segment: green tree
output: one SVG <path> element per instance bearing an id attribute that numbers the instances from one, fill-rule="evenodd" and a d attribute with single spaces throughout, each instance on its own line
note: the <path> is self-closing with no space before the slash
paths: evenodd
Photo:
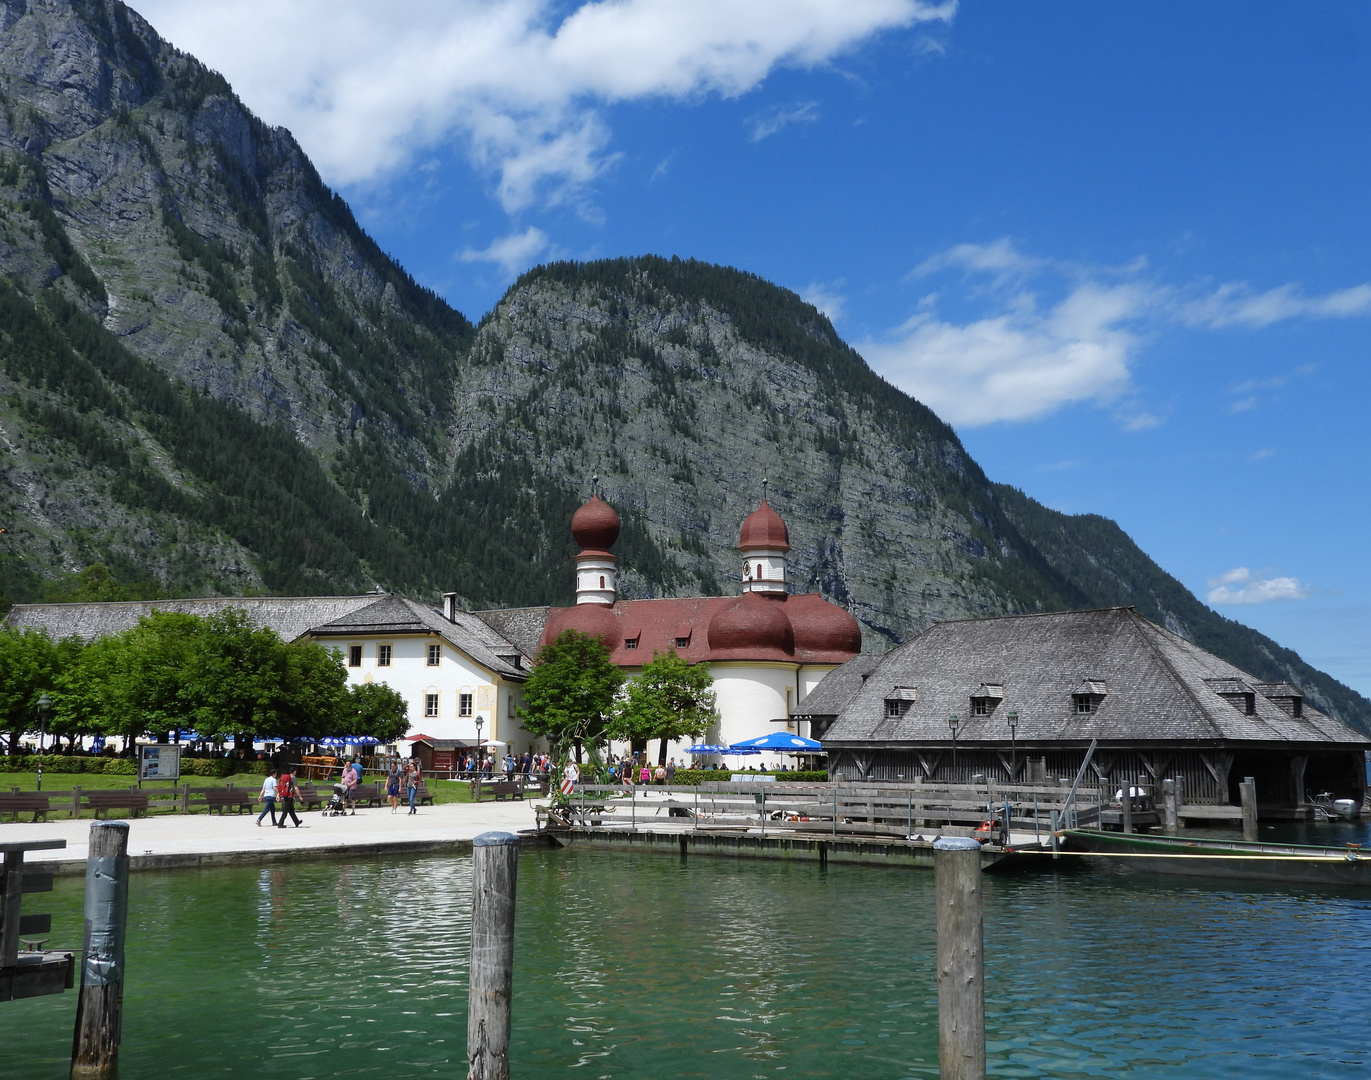
<path id="1" fill-rule="evenodd" d="M 352 702 L 348 695 L 346 670 L 338 652 L 316 642 L 294 642 L 284 645 L 278 642 L 273 659 L 273 686 L 270 692 L 270 707 L 263 715 L 258 730 L 270 729 L 272 733 L 287 739 L 303 736 L 318 738 L 347 734 Z"/>
<path id="2" fill-rule="evenodd" d="M 656 652 L 639 676 L 628 683 L 626 693 L 617 701 L 611 733 L 614 737 L 634 741 L 643 741 L 654 738 L 661 739 L 659 763 L 665 766 L 669 742 L 676 739 L 700 737 L 718 717 L 712 676 L 705 665 L 691 665 L 670 648 L 666 653 Z"/>
<path id="3" fill-rule="evenodd" d="M 8 736 L 8 749 L 11 754 L 17 754 L 21 738 L 25 732 L 38 729 L 40 722 L 38 700 L 44 692 L 55 690 L 61 657 L 56 645 L 45 632 L 31 629 L 19 630 L 0 626 L 0 727 Z"/>
<path id="4" fill-rule="evenodd" d="M 366 683 L 351 687 L 344 705 L 340 733 L 346 735 L 374 737 L 383 743 L 393 742 L 404 736 L 410 725 L 407 703 L 401 694 L 383 683 Z"/>
<path id="5" fill-rule="evenodd" d="M 524 705 L 517 710 L 520 721 L 529 732 L 559 741 L 570 740 L 575 747 L 578 762 L 582 743 L 587 740 L 593 745 L 603 740 L 613 712 L 615 700 L 626 678 L 611 661 L 609 651 L 600 639 L 575 630 L 567 630 L 540 650 L 524 688 Z"/>

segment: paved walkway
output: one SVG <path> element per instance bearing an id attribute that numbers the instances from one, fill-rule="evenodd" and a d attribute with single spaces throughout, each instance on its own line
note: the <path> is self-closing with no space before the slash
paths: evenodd
<path id="1" fill-rule="evenodd" d="M 532 802 L 506 801 L 421 807 L 416 815 L 392 814 L 389 807 L 359 809 L 355 815 L 327 818 L 318 810 L 301 813 L 302 827 L 271 828 L 268 819 L 258 828 L 255 814 L 170 814 L 129 820 L 130 827 L 129 852 L 134 869 L 158 869 L 187 866 L 266 862 L 293 857 L 325 857 L 331 853 L 378 854 L 469 849 L 470 840 L 482 832 L 493 830 L 516 832 L 537 827 Z M 51 863 L 58 872 L 77 872 L 85 864 L 91 819 L 59 819 L 55 817 L 49 823 L 0 823 L 0 842 L 58 838 L 67 839 L 66 848 L 30 852 L 25 861 Z"/>

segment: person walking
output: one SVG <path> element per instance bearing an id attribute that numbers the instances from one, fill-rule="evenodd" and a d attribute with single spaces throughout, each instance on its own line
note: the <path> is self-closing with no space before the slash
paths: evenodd
<path id="1" fill-rule="evenodd" d="M 411 765 L 407 775 L 406 785 L 408 798 L 409 814 L 413 815 L 417 814 L 416 801 L 418 788 L 420 780 L 420 771 L 418 765 Z"/>
<path id="2" fill-rule="evenodd" d="M 296 828 L 300 827 L 301 822 L 295 812 L 294 803 L 300 795 L 293 773 L 288 768 L 282 771 L 278 783 L 278 792 L 283 802 L 283 807 L 278 827 L 285 829 L 287 817 L 294 821 Z"/>
<path id="3" fill-rule="evenodd" d="M 265 804 L 264 809 L 256 820 L 257 826 L 261 826 L 263 818 L 270 814 L 272 827 L 277 825 L 275 809 L 278 783 L 277 778 L 277 770 L 272 769 L 264 779 L 259 797 Z"/>
<path id="4" fill-rule="evenodd" d="M 392 762 L 388 773 L 386 791 L 388 800 L 391 806 L 392 814 L 397 813 L 400 799 L 401 774 L 397 763 Z"/>

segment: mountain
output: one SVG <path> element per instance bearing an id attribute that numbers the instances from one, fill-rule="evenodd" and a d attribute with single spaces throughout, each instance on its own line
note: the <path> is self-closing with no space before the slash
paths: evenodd
<path id="1" fill-rule="evenodd" d="M 850 607 L 873 649 L 902 640 L 937 619 L 1125 603 L 1264 678 L 1297 683 L 1317 706 L 1371 731 L 1371 703 L 1268 639 L 1207 609 L 1103 517 L 1061 515 L 988 478 L 934 413 L 876 376 L 813 306 L 749 273 L 687 260 L 652 257 L 546 265 L 523 275 L 477 326 L 414 281 L 361 230 L 345 203 L 325 186 L 290 134 L 255 119 L 221 77 L 164 42 L 139 16 L 113 0 L 0 0 L 0 529 L 0 579 L 9 600 L 67 596 L 350 592 L 380 587 L 424 598 L 455 588 L 472 607 L 567 602 L 571 592 L 569 519 L 595 475 L 623 518 L 620 584 L 626 596 L 710 594 L 737 587 L 736 530 L 769 478 L 771 499 L 790 524 L 795 582 Z"/>

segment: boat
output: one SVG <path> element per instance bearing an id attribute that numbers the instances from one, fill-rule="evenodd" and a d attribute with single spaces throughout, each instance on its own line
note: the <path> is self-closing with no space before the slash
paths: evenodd
<path id="1" fill-rule="evenodd" d="M 1327 886 L 1371 888 L 1371 852 L 1363 852 L 1361 845 L 1350 843 L 1340 847 L 1135 834 L 1071 828 L 1063 833 L 1063 850 L 1103 856 L 1137 869 L 1164 874 Z"/>
<path id="2" fill-rule="evenodd" d="M 1330 792 L 1316 794 L 1307 794 L 1306 798 L 1314 813 L 1316 819 L 1328 821 L 1337 820 L 1354 820 L 1360 816 L 1361 807 L 1358 801 L 1351 799 L 1335 799 Z"/>

